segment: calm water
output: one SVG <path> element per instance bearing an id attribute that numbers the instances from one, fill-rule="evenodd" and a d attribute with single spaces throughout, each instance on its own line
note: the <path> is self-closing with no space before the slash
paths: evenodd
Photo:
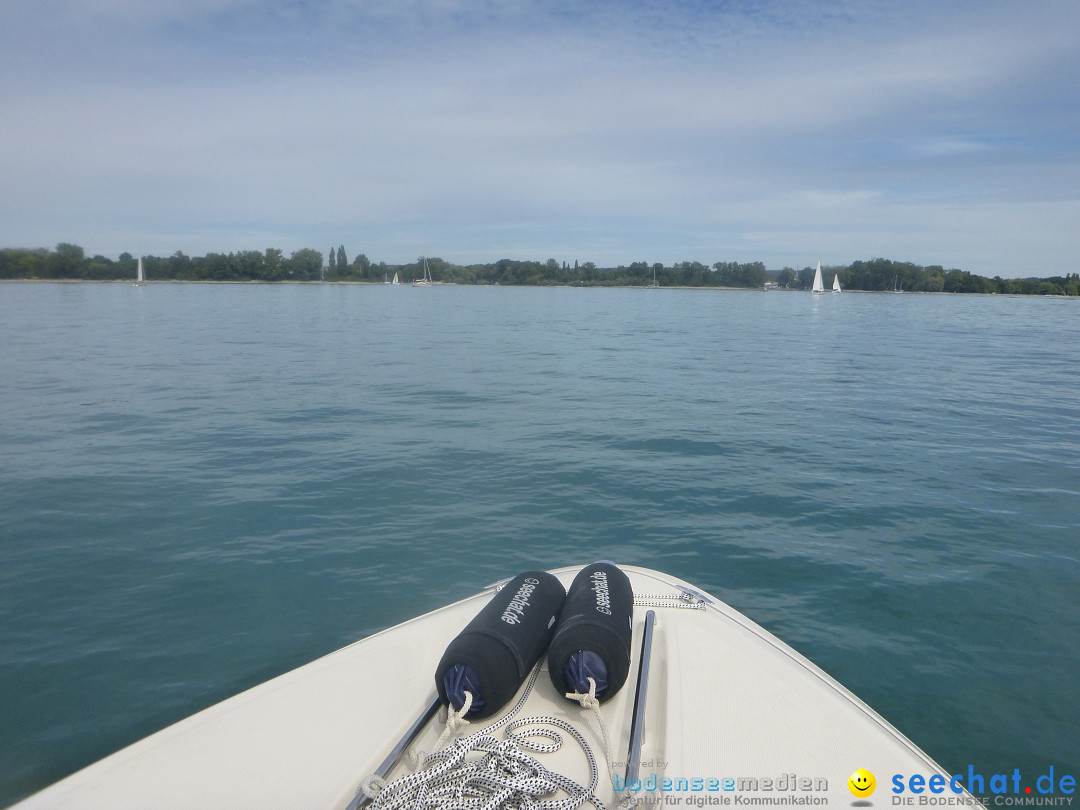
<path id="1" fill-rule="evenodd" d="M 172 721 L 337 647 L 531 566 L 551 567 L 606 558 L 668 570 L 712 591 L 800 650 L 861 696 L 948 769 L 1032 774 L 1080 771 L 1080 548 L 1080 308 L 1075 301 L 1027 298 L 687 291 L 299 286 L 3 284 L 0 301 L 0 806 Z"/>

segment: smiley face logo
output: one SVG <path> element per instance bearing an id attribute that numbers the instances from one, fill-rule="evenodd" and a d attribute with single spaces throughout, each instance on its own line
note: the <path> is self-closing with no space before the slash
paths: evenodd
<path id="1" fill-rule="evenodd" d="M 872 795 L 876 787 L 876 781 L 874 775 L 869 771 L 861 767 L 850 776 L 847 784 L 851 793 L 855 796 L 860 798 L 864 798 Z"/>

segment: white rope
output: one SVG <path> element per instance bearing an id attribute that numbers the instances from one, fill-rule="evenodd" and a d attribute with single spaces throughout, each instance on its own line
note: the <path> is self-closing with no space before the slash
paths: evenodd
<path id="1" fill-rule="evenodd" d="M 635 594 L 633 605 L 660 608 L 671 608 L 684 609 L 705 610 L 707 605 L 706 601 L 700 597 L 693 594 L 683 592 L 678 594 Z"/>
<path id="2" fill-rule="evenodd" d="M 370 799 L 374 799 L 386 786 L 386 780 L 376 774 L 372 774 L 362 780 L 360 788 L 361 792 Z"/>
<path id="3" fill-rule="evenodd" d="M 595 795 L 599 774 L 584 737 L 569 723 L 554 716 L 519 719 L 506 726 L 506 739 L 502 740 L 484 731 L 457 740 L 449 747 L 428 756 L 423 771 L 402 777 L 386 785 L 375 798 L 372 806 L 374 810 L 429 809 L 493 810 L 499 808 L 510 810 L 574 810 L 588 801 L 600 810 L 605 807 Z M 557 728 L 573 737 L 587 754 L 590 764 L 590 783 L 583 787 L 564 775 L 549 770 L 528 752 L 552 753 L 562 746 L 562 736 L 550 726 Z M 560 791 L 567 795 L 561 799 L 549 799 Z"/>
<path id="4" fill-rule="evenodd" d="M 469 725 L 470 721 L 464 718 L 472 707 L 473 700 L 473 696 L 470 691 L 464 690 L 465 699 L 460 711 L 455 711 L 450 704 L 447 708 L 447 717 L 445 729 L 435 744 L 436 749 L 442 749 L 446 743 L 454 734 L 457 730 L 459 726 Z"/>
<path id="5" fill-rule="evenodd" d="M 418 771 L 387 783 L 369 776 L 362 784 L 363 793 L 373 797 L 372 810 L 545 810 L 575 810 L 588 802 L 599 810 L 607 810 L 596 794 L 599 778 L 597 763 L 586 739 L 573 725 L 559 718 L 548 716 L 512 719 L 524 705 L 540 671 L 538 664 L 521 698 L 511 711 L 493 724 L 471 735 L 454 740 L 452 744 L 427 756 Z M 562 747 L 564 740 L 561 731 L 569 735 L 579 744 L 589 763 L 591 780 L 584 787 L 566 776 L 549 770 L 532 754 L 554 753 Z M 467 694 L 461 712 L 448 711 L 447 726 L 440 740 L 454 733 L 471 704 L 471 695 Z M 590 695 L 581 696 L 587 701 L 591 698 L 599 711 L 593 682 Z M 505 725 L 505 739 L 500 739 L 493 734 Z M 600 719 L 607 748 L 607 730 Z"/>
<path id="6" fill-rule="evenodd" d="M 565 694 L 567 698 L 578 701 L 582 708 L 592 711 L 602 733 L 604 752 L 609 774 L 613 775 L 611 749 L 609 733 L 600 708 L 600 703 L 596 696 L 596 681 L 591 677 L 587 677 L 589 684 L 589 690 L 587 694 L 583 694 L 576 692 L 569 692 Z M 614 790 L 614 780 L 612 782 Z"/>

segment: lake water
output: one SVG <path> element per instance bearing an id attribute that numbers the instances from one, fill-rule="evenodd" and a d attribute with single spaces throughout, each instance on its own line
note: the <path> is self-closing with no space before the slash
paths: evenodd
<path id="1" fill-rule="evenodd" d="M 22 283 L 0 286 L 0 806 L 198 709 L 354 640 L 523 570 L 608 559 L 666 570 L 713 592 L 795 647 L 859 695 L 949 770 L 1031 775 L 1080 771 L 1080 365 L 1080 306 L 1072 299 L 727 291 L 441 287 Z"/>

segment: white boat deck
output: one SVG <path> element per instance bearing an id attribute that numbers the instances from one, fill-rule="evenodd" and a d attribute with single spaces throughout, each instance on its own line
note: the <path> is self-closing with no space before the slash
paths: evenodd
<path id="1" fill-rule="evenodd" d="M 434 669 L 446 645 L 490 598 L 490 590 L 358 642 L 222 702 L 130 746 L 26 799 L 17 808 L 135 809 L 188 808 L 346 808 L 355 797 L 361 780 L 375 770 L 434 695 Z M 923 753 L 851 693 L 803 657 L 727 605 L 714 600 L 702 609 L 635 606 L 632 670 L 622 691 L 601 708 L 612 738 L 613 771 L 623 777 L 633 717 L 639 653 L 646 612 L 654 609 L 656 618 L 644 719 L 640 779 L 684 807 L 696 797 L 815 797 L 819 806 L 852 805 L 846 779 L 855 769 L 866 768 L 879 777 L 879 792 L 873 804 L 884 806 L 885 781 L 892 773 L 941 773 L 940 769 Z M 519 716 L 550 715 L 570 720 L 587 738 L 601 769 L 598 797 L 612 809 L 626 796 L 613 790 L 597 725 L 589 713 L 557 694 L 543 671 Z M 571 738 L 558 753 L 537 755 L 547 767 L 586 784 L 589 764 Z M 679 595 L 685 583 L 652 570 L 624 566 L 637 594 Z M 413 746 L 429 752 L 442 729 L 437 719 L 423 730 Z M 579 567 L 553 571 L 567 587 Z M 491 721 L 479 721 L 460 730 L 461 737 L 479 730 Z M 408 772 L 404 760 L 389 777 Z"/>

